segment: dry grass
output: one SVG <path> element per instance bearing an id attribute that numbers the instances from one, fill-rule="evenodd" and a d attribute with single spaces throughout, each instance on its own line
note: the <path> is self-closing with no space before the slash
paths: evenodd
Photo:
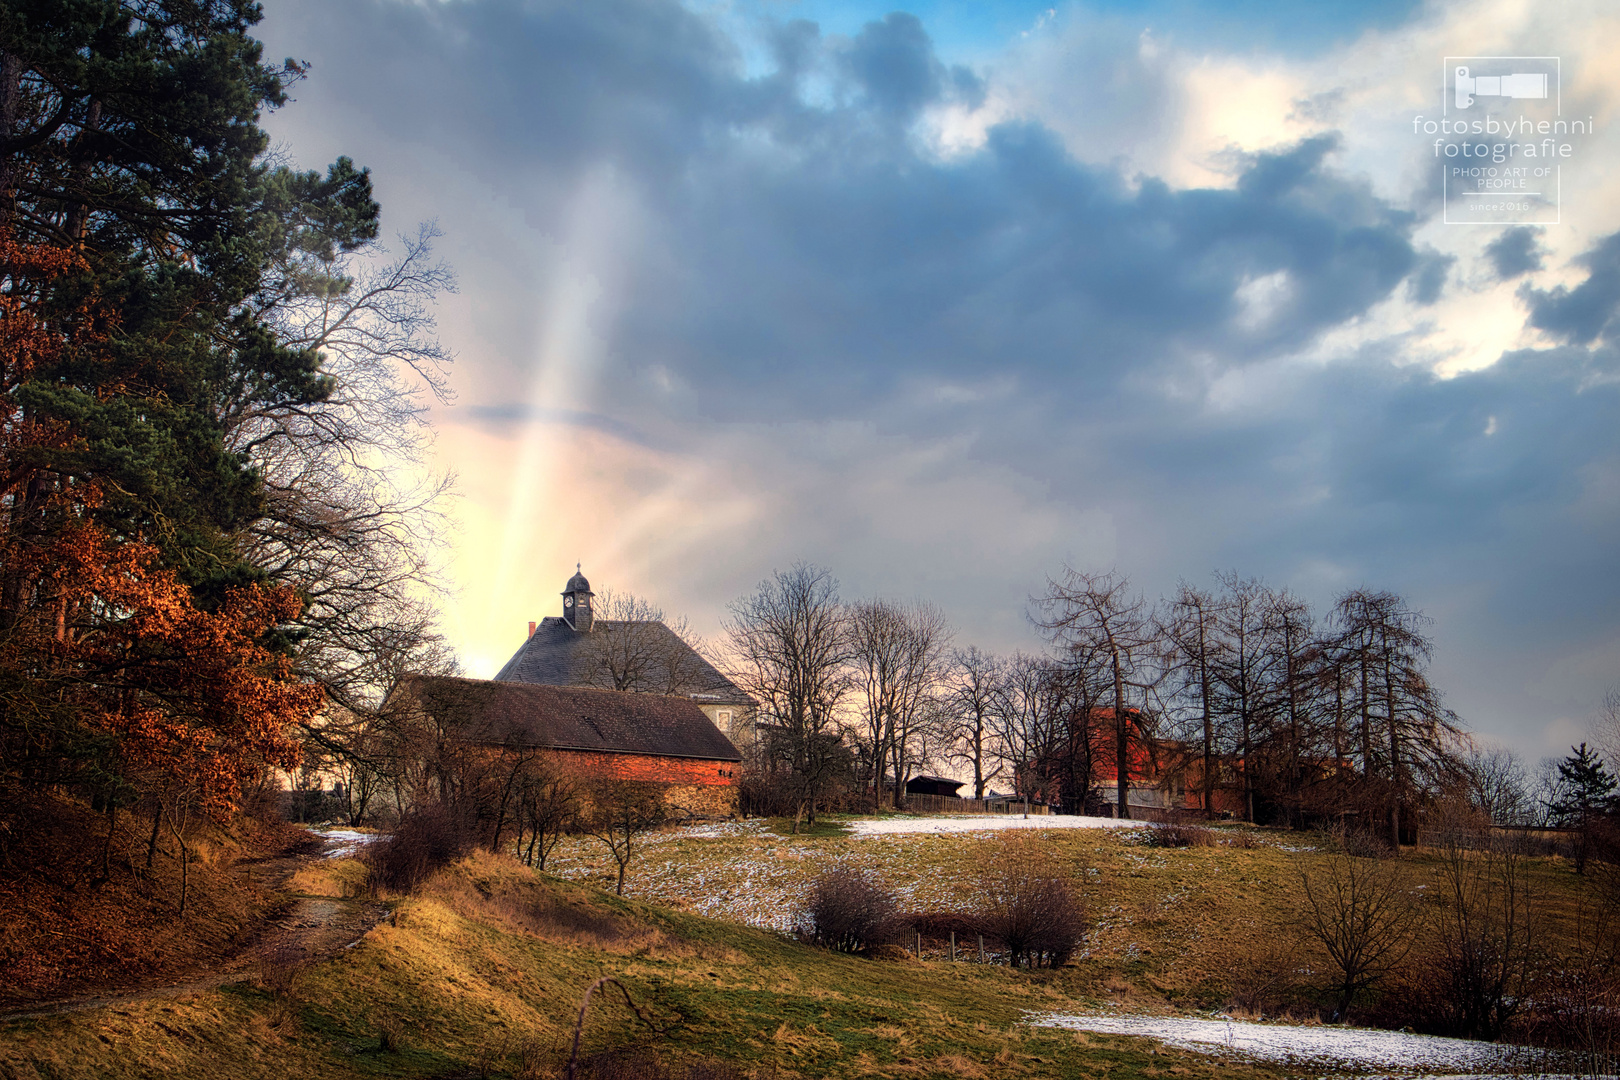
<path id="1" fill-rule="evenodd" d="M 1261 832 L 1254 847 L 1148 848 L 1117 832 L 1040 832 L 1035 840 L 1082 885 L 1095 922 L 1084 954 L 1058 972 L 1024 973 L 993 965 L 873 961 L 807 948 L 768 931 L 690 913 L 718 898 L 741 917 L 758 918 L 761 903 L 791 908 L 792 888 L 839 859 L 869 868 L 917 910 L 967 908 L 983 849 L 973 836 L 925 836 L 790 838 L 737 828 L 707 839 L 672 834 L 650 849 L 633 886 L 689 909 L 674 910 L 533 874 L 508 860 L 478 854 L 437 875 L 355 948 L 299 974 L 288 991 L 245 985 L 179 1002 L 153 1002 L 0 1027 L 0 1077 L 194 1075 L 273 1076 L 557 1076 L 582 992 L 597 977 L 613 974 L 666 1032 L 656 1036 L 623 1002 L 604 995 L 593 1004 L 585 1032 L 586 1055 L 604 1063 L 627 1050 L 646 1050 L 661 1077 L 793 1077 L 1059 1077 L 1131 1080 L 1277 1077 L 1282 1069 L 1170 1050 L 1127 1038 L 1034 1030 L 1021 1023 L 1026 1011 L 1078 1011 L 1107 1001 L 1142 1011 L 1220 1004 L 1267 1017 L 1286 1010 L 1292 981 L 1320 964 L 1306 942 L 1290 954 L 1298 865 L 1320 857 L 1308 839 Z M 1535 867 L 1551 942 L 1564 935 L 1577 883 L 1568 865 L 1549 859 Z M 1404 854 L 1421 876 L 1429 856 Z M 774 889 L 761 900 L 743 894 L 759 884 Z"/>
<path id="2" fill-rule="evenodd" d="M 308 896 L 348 899 L 365 894 L 370 871 L 365 864 L 354 858 L 328 859 L 302 867 L 290 877 L 287 888 L 292 893 Z"/>
<path id="3" fill-rule="evenodd" d="M 877 962 L 810 949 L 766 932 L 664 910 L 539 877 L 508 861 L 481 854 L 440 873 L 355 948 L 298 974 L 287 992 L 248 985 L 168 1003 L 153 1002 L 0 1027 L 0 1077 L 132 1077 L 152 1075 L 317 1076 L 557 1076 L 583 988 L 601 974 L 613 974 L 666 1033 L 657 1036 L 621 1001 L 605 995 L 593 1003 L 585 1033 L 585 1054 L 604 1065 L 628 1049 L 650 1054 L 649 1075 L 677 1080 L 728 1080 L 825 1076 L 920 1077 L 949 1076 L 1120 1078 L 1150 1080 L 1168 1060 L 1130 1039 L 1093 1039 L 1024 1027 L 1024 1011 L 1081 1007 L 1052 974 L 1027 975 L 992 966 Z M 1188 1053 L 1175 1059 L 1189 1080 L 1217 1075 L 1213 1063 Z M 1226 1076 L 1274 1076 L 1266 1069 L 1220 1070 Z"/>
<path id="4" fill-rule="evenodd" d="M 232 834 L 203 821 L 193 830 L 186 913 L 180 917 L 180 853 L 170 836 L 160 833 L 158 850 L 150 870 L 146 866 L 150 821 L 128 812 L 118 815 L 109 845 L 106 817 L 70 801 L 42 799 L 24 808 L 10 807 L 0 818 L 0 833 L 7 829 L 6 817 L 27 814 L 27 829 L 12 828 L 5 875 L 0 881 L 0 1006 L 17 1007 L 41 999 L 89 994 L 160 981 L 177 982 L 208 969 L 235 949 L 274 903 L 276 898 L 230 867 L 232 860 L 246 854 L 270 854 L 306 835 L 300 830 L 245 825 Z M 101 875 L 103 850 L 107 852 L 107 877 Z"/>
<path id="5" fill-rule="evenodd" d="M 1249 827 L 1176 824 L 1191 836 L 1186 846 L 1155 846 L 1145 841 L 1160 831 L 1050 830 L 1031 834 L 1080 882 L 1093 924 L 1084 950 L 1056 977 L 1066 991 L 1084 999 L 1129 999 L 1154 1008 L 1237 1007 L 1261 1015 L 1313 1016 L 1328 960 L 1302 930 L 1299 870 L 1314 864 L 1332 842 L 1322 837 Z M 630 875 L 627 894 L 671 907 L 785 932 L 794 924 L 814 875 L 830 865 L 845 865 L 870 874 L 909 912 L 969 912 L 992 834 L 787 837 L 754 823 L 741 823 L 704 838 L 671 833 L 650 847 Z M 1573 953 L 1583 884 L 1564 859 L 1539 859 L 1532 876 L 1550 950 Z M 604 862 L 589 846 L 572 840 L 557 850 L 555 868 L 570 879 L 594 883 L 607 880 Z M 1430 880 L 1435 864 L 1430 852 L 1403 852 L 1419 885 Z M 946 949 L 943 932 L 938 941 L 925 940 L 925 957 L 942 958 Z M 974 945 L 964 942 L 961 957 L 973 959 Z"/>

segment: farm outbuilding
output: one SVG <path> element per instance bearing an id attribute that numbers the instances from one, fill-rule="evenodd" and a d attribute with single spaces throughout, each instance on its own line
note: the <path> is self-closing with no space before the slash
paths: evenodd
<path id="1" fill-rule="evenodd" d="M 529 624 L 527 638 L 494 677 L 495 681 L 570 687 L 584 687 L 688 698 L 737 746 L 753 743 L 756 703 L 669 626 L 658 620 L 601 618 L 596 614 L 596 595 L 584 574 L 577 572 L 565 583 L 560 616 L 550 615 Z"/>
<path id="2" fill-rule="evenodd" d="M 944 797 L 959 797 L 958 792 L 965 783 L 936 775 L 920 774 L 908 780 L 905 786 L 906 795 L 930 795 Z"/>
<path id="3" fill-rule="evenodd" d="M 691 698 L 539 684 L 447 677 L 418 677 L 407 682 L 401 691 L 440 728 L 465 741 L 495 751 L 544 750 L 568 772 L 579 777 L 654 782 L 665 786 L 670 807 L 703 817 L 727 817 L 736 814 L 740 752 Z"/>

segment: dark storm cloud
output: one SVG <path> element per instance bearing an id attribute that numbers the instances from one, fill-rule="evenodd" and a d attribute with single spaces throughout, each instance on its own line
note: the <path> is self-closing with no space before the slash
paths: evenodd
<path id="1" fill-rule="evenodd" d="M 1601 338 L 1610 338 L 1614 318 L 1620 307 L 1620 232 L 1601 240 L 1577 261 L 1589 271 L 1588 279 L 1571 290 L 1561 285 L 1549 291 L 1526 288 L 1522 294 L 1531 307 L 1530 324 L 1572 344 L 1585 345 Z"/>
<path id="2" fill-rule="evenodd" d="M 1439 301 L 1452 266 L 1456 261 L 1455 256 L 1429 250 L 1418 257 L 1416 269 L 1408 280 L 1408 294 L 1414 303 L 1429 307 Z"/>
<path id="3" fill-rule="evenodd" d="M 1221 363 L 1245 363 L 1291 349 L 1375 304 L 1419 268 L 1418 293 L 1428 298 L 1444 268 L 1419 259 L 1410 240 L 1413 219 L 1331 169 L 1332 136 L 1252 158 L 1232 190 L 1182 190 L 1078 164 L 1047 129 L 1022 123 L 993 128 L 983 149 L 941 161 L 916 133 L 915 121 L 931 108 L 979 102 L 985 87 L 971 72 L 941 64 L 916 17 L 895 13 L 848 38 L 825 37 L 807 23 L 768 26 L 763 37 L 772 70 L 750 75 L 736 47 L 700 18 L 671 3 L 613 0 L 595 4 L 322 5 L 313 21 L 364 23 L 377 52 L 345 63 L 317 63 L 321 78 L 344 80 L 344 93 L 375 99 L 374 114 L 405 140 L 454 147 L 546 233 L 565 234 L 567 202 L 554 196 L 587 171 L 608 164 L 649 213 L 644 255 L 607 282 L 597 325 L 615 359 L 633 370 L 657 363 L 685 380 L 715 415 L 766 404 L 821 416 L 847 407 L 847 389 L 883 394 L 913 372 L 1017 371 L 1102 393 L 1125 374 L 1196 351 Z M 377 64 L 410 75 L 385 79 Z"/>
<path id="4" fill-rule="evenodd" d="M 1256 156 L 1235 189 L 1178 191 L 1149 178 L 1132 191 L 1117 175 L 1081 167 L 1042 127 L 1008 124 L 991 130 L 984 150 L 952 162 L 930 163 L 909 147 L 867 147 L 853 138 L 800 162 L 792 174 L 705 185 L 664 216 L 675 234 L 666 242 L 712 275 L 663 275 L 637 291 L 651 301 L 628 311 L 621 327 L 626 354 L 654 359 L 713 382 L 730 408 L 742 373 L 767 368 L 806 408 L 839 407 L 837 383 L 847 381 L 869 393 L 891 390 L 897 378 L 920 369 L 952 376 L 988 371 L 1013 372 L 1100 392 L 1128 372 L 1164 364 L 1192 349 L 1224 363 L 1251 362 L 1295 347 L 1386 297 L 1419 263 L 1409 238 L 1411 220 L 1325 167 L 1332 139 L 1313 139 L 1286 152 Z M 1247 299 L 1244 288 L 1269 277 L 1272 286 Z"/>
<path id="5" fill-rule="evenodd" d="M 1485 248 L 1485 253 L 1498 277 L 1507 280 L 1543 268 L 1543 253 L 1539 245 L 1540 229 L 1528 226 L 1519 226 L 1505 230 Z"/>

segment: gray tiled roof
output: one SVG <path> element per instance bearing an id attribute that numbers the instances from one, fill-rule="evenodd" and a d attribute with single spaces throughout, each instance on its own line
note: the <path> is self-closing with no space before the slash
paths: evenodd
<path id="1" fill-rule="evenodd" d="M 591 682 L 588 666 L 590 658 L 585 646 L 592 635 L 611 632 L 626 623 L 597 619 L 590 634 L 576 632 L 560 617 L 552 616 L 543 618 L 532 634 L 494 677 L 497 682 L 517 682 L 559 686 L 580 686 Z M 701 701 L 723 704 L 747 705 L 753 703 L 748 696 L 661 622 L 638 623 L 638 631 L 667 637 L 667 642 L 659 642 L 658 647 L 683 656 L 682 666 L 689 669 L 695 678 L 689 694 Z"/>
<path id="2" fill-rule="evenodd" d="M 737 749 L 690 698 L 510 682 L 423 676 L 408 681 L 403 689 L 440 721 L 460 730 L 469 740 L 486 744 L 651 755 L 734 762 L 742 760 Z"/>

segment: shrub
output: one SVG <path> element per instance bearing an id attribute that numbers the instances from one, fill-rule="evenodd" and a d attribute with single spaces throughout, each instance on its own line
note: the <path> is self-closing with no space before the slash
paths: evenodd
<path id="1" fill-rule="evenodd" d="M 1217 846 L 1218 838 L 1214 832 L 1208 828 L 1177 820 L 1151 825 L 1144 835 L 1145 846 L 1165 848 L 1201 847 Z"/>
<path id="2" fill-rule="evenodd" d="M 1355 829 L 1334 830 L 1333 836 L 1339 847 L 1348 855 L 1358 858 L 1384 859 L 1396 854 L 1389 842 L 1387 835 L 1382 832 L 1359 828 Z"/>
<path id="3" fill-rule="evenodd" d="M 424 804 L 404 814 L 391 837 L 367 845 L 361 859 L 369 867 L 371 887 L 401 893 L 410 892 L 434 872 L 464 856 L 476 846 L 477 833 L 470 823 L 434 804 Z"/>
<path id="4" fill-rule="evenodd" d="M 822 873 L 813 883 L 806 899 L 806 912 L 800 931 L 800 938 L 836 951 L 855 952 L 883 944 L 893 939 L 897 930 L 895 899 L 867 873 L 848 867 L 834 867 Z"/>
<path id="5" fill-rule="evenodd" d="M 1012 966 L 1059 967 L 1068 961 L 1085 936 L 1086 922 L 1084 904 L 1065 873 L 1033 834 L 1004 834 L 991 850 L 981 882 L 982 907 L 977 917 L 988 933 L 1003 941 Z"/>

